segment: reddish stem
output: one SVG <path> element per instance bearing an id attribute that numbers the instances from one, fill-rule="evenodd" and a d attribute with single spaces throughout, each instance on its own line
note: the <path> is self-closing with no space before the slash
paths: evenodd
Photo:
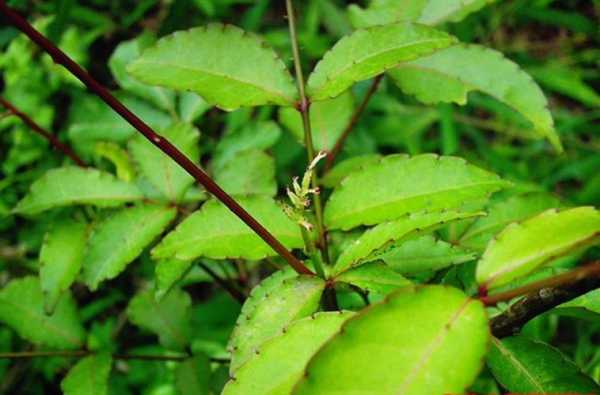
<path id="1" fill-rule="evenodd" d="M 341 151 L 345 142 L 364 111 L 368 103 L 378 87 L 383 77 L 383 73 L 375 77 L 363 100 L 352 116 L 352 117 L 331 151 L 326 158 L 326 162 L 324 168 L 325 171 L 329 170 L 333 165 L 337 156 Z"/>
<path id="2" fill-rule="evenodd" d="M 528 284 L 522 287 L 499 293 L 486 296 L 481 296 L 479 299 L 487 306 L 493 306 L 501 302 L 509 301 L 514 298 L 532 293 L 542 289 L 560 286 L 573 283 L 583 279 L 595 277 L 600 277 L 600 260 L 586 265 L 582 266 L 570 271 L 553 277 Z"/>
<path id="3" fill-rule="evenodd" d="M 0 96 L 0 104 L 6 108 L 10 114 L 14 115 L 21 119 L 25 124 L 35 132 L 50 142 L 53 147 L 61 151 L 80 167 L 86 167 L 85 163 L 71 148 L 59 141 L 57 137 L 43 128 L 27 115 L 14 106 L 14 105 Z"/>
<path id="4" fill-rule="evenodd" d="M 0 1 L 0 12 L 18 29 L 26 35 L 52 57 L 54 62 L 63 66 L 89 88 L 93 92 L 152 143 L 177 163 L 199 182 L 205 189 L 223 203 L 237 216 L 243 221 L 280 255 L 300 274 L 315 275 L 289 251 L 266 229 L 217 184 L 201 169 L 197 166 L 170 142 L 159 135 L 149 126 L 133 113 L 111 94 L 109 90 L 103 86 L 75 62 L 38 31 L 16 12 L 6 5 L 5 1 Z"/>

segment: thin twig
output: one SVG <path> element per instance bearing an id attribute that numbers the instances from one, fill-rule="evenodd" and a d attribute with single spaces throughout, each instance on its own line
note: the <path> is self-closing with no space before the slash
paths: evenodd
<path id="1" fill-rule="evenodd" d="M 315 157 L 315 150 L 313 142 L 311 125 L 310 120 L 310 102 L 306 96 L 305 87 L 305 82 L 302 69 L 299 51 L 294 9 L 292 4 L 292 0 L 286 0 L 286 6 L 289 29 L 293 55 L 297 86 L 300 98 L 300 102 L 296 107 L 302 118 L 305 144 L 307 151 L 308 163 L 311 163 Z M 316 221 L 316 227 L 319 241 L 318 246 L 321 252 L 322 257 L 325 263 L 330 264 L 328 249 L 328 244 L 324 225 L 322 203 L 321 198 L 319 194 L 315 194 L 313 198 Z M 311 183 L 313 188 L 318 189 L 319 185 L 316 172 L 313 172 Z"/>
<path id="2" fill-rule="evenodd" d="M 198 265 L 217 283 L 223 288 L 237 301 L 242 305 L 246 299 L 246 296 L 229 282 L 223 279 L 215 272 L 209 267 L 205 264 L 201 262 L 198 262 Z"/>
<path id="3" fill-rule="evenodd" d="M 8 111 L 8 113 L 18 117 L 32 130 L 44 138 L 56 149 L 61 151 L 80 167 L 86 167 L 85 163 L 71 148 L 64 144 L 54 135 L 43 128 L 27 115 L 14 106 L 14 105 L 4 98 L 0 97 L 0 102 Z"/>
<path id="4" fill-rule="evenodd" d="M 373 95 L 376 91 L 384 75 L 380 74 L 373 79 L 372 83 L 359 106 L 356 109 L 346 127 L 336 142 L 336 143 L 326 158 L 326 161 L 324 171 L 328 171 L 333 165 L 337 156 L 341 151 L 346 140 L 354 128 L 359 119 L 366 108 L 368 103 Z"/>
<path id="5" fill-rule="evenodd" d="M 59 350 L 57 351 L 35 351 L 13 352 L 6 352 L 0 353 L 0 359 L 27 359 L 45 357 L 63 357 L 80 358 L 97 354 L 97 352 L 89 350 L 83 350 L 67 351 Z M 191 357 L 188 355 L 159 355 L 137 354 L 112 354 L 112 359 L 127 360 L 163 361 L 185 361 Z M 211 362 L 225 363 L 229 363 L 229 359 L 217 358 L 211 358 Z"/>
<path id="6" fill-rule="evenodd" d="M 300 261 L 278 240 L 203 171 L 170 142 L 159 135 L 149 126 L 112 95 L 109 90 L 97 81 L 81 67 L 39 32 L 16 12 L 6 5 L 5 1 L 0 1 L 0 11 L 7 19 L 12 24 L 26 35 L 52 57 L 55 63 L 63 66 L 83 83 L 124 119 L 136 129 L 153 144 L 172 159 L 198 181 L 205 189 L 219 200 L 244 222 L 295 269 L 300 274 L 315 275 Z"/>
<path id="7" fill-rule="evenodd" d="M 479 299 L 487 306 L 493 306 L 501 302 L 509 301 L 517 297 L 522 296 L 544 289 L 570 284 L 586 278 L 600 278 L 600 261 L 596 261 L 559 275 L 553 277 L 528 284 L 522 287 L 516 288 L 508 291 L 490 295 L 481 296 Z"/>
<path id="8" fill-rule="evenodd" d="M 522 327 L 530 320 L 562 304 L 596 289 L 600 287 L 600 277 L 596 271 L 594 276 L 581 278 L 568 284 L 556 287 L 542 288 L 527 295 L 509 307 L 506 311 L 490 320 L 490 327 L 493 335 L 499 338 L 512 335 L 519 332 Z"/>

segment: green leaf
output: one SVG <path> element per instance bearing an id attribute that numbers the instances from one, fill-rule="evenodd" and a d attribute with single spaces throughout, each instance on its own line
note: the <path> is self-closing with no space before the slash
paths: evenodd
<path id="1" fill-rule="evenodd" d="M 400 65 L 388 73 L 401 89 L 427 104 L 442 102 L 453 102 L 463 105 L 467 102 L 467 93 L 476 90 L 485 93 L 507 105 L 531 122 L 539 138 L 547 138 L 558 151 L 562 151 L 560 140 L 554 128 L 554 124 L 545 95 L 529 75 L 519 68 L 517 64 L 505 58 L 500 52 L 477 45 L 457 45 Z"/>
<path id="2" fill-rule="evenodd" d="M 109 161 L 113 164 L 117 174 L 117 178 L 126 182 L 131 182 L 135 177 L 135 171 L 127 152 L 116 143 L 108 142 L 98 142 L 95 146 L 95 153 L 98 157 L 107 159 Z"/>
<path id="3" fill-rule="evenodd" d="M 477 11 L 488 4 L 492 3 L 496 0 L 413 0 L 401 2 L 393 0 L 372 0 L 367 9 L 363 9 L 354 4 L 350 5 L 348 9 L 350 19 L 353 26 L 357 28 L 392 23 L 402 21 L 414 21 L 428 25 L 435 25 L 447 22 L 457 22 L 463 19 L 469 14 Z"/>
<path id="4" fill-rule="evenodd" d="M 88 356 L 82 359 L 74 366 L 70 370 L 61 383 L 61 389 L 65 395 L 108 395 L 108 382 L 112 365 L 112 357 L 108 354 L 97 354 Z"/>
<path id="5" fill-rule="evenodd" d="M 494 239 L 490 241 L 477 267 L 476 278 L 479 284 L 488 289 L 504 285 L 535 270 L 549 261 L 597 242 L 600 235 L 600 213 L 592 207 L 580 207 L 561 211 L 552 209 L 519 223 L 513 223 L 509 225 Z"/>
<path id="6" fill-rule="evenodd" d="M 199 354 L 179 364 L 175 372 L 175 381 L 176 387 L 180 395 L 202 395 L 210 393 L 210 374 L 211 376 L 210 362 L 209 358 L 203 354 Z"/>
<path id="7" fill-rule="evenodd" d="M 265 150 L 273 146 L 281 136 L 281 129 L 275 122 L 267 121 L 253 123 L 242 129 L 233 133 L 228 134 L 222 137 L 217 144 L 211 165 L 214 171 L 216 171 L 237 156 L 241 152 L 252 149 Z"/>
<path id="8" fill-rule="evenodd" d="M 475 259 L 476 254 L 474 253 L 436 238 L 431 235 L 426 235 L 407 241 L 401 240 L 393 244 L 381 253 L 377 254 L 377 258 L 382 260 L 397 272 L 406 275 L 417 274 L 429 271 L 436 271 L 449 266 L 466 262 Z"/>
<path id="9" fill-rule="evenodd" d="M 189 343 L 191 335 L 191 328 L 190 324 L 191 312 L 191 297 L 185 292 L 178 289 L 173 289 L 160 301 L 156 301 L 153 293 L 149 290 L 144 290 L 137 293 L 131 300 L 127 308 L 127 315 L 130 321 L 137 326 L 147 330 L 159 336 L 159 340 L 162 346 L 169 349 L 183 351 Z"/>
<path id="10" fill-rule="evenodd" d="M 381 160 L 381 155 L 377 154 L 368 154 L 350 158 L 341 162 L 334 167 L 322 177 L 321 182 L 324 186 L 332 188 L 338 186 L 342 181 L 345 178 L 350 174 L 354 172 L 359 171 L 365 166 L 375 163 Z"/>
<path id="11" fill-rule="evenodd" d="M 424 210 L 431 211 L 456 208 L 469 201 L 487 197 L 490 193 L 509 185 L 496 175 L 469 164 L 462 158 L 438 156 L 430 153 L 411 157 L 400 155 L 390 155 L 377 162 L 364 166 L 360 172 L 351 173 L 334 191 L 325 207 L 325 222 L 328 228 L 347 230 L 360 225 L 371 225 L 395 219 L 407 213 Z"/>
<path id="12" fill-rule="evenodd" d="M 155 297 L 159 300 L 163 298 L 173 287 L 179 280 L 181 280 L 194 264 L 194 262 L 190 260 L 166 259 L 161 259 L 156 263 L 155 270 L 155 276 L 156 288 Z"/>
<path id="13" fill-rule="evenodd" d="M 130 263 L 163 231 L 176 216 L 176 209 L 157 205 L 146 204 L 131 208 L 126 208 L 114 213 L 95 225 L 90 236 L 84 257 L 83 272 L 83 280 L 91 290 L 96 290 L 102 281 L 116 277 Z"/>
<path id="14" fill-rule="evenodd" d="M 190 90 L 196 92 L 209 102 L 225 110 L 233 110 L 241 106 L 255 106 L 269 104 L 292 105 L 296 98 L 296 89 L 292 79 L 285 65 L 273 50 L 258 36 L 230 25 L 212 24 L 206 26 L 178 32 L 160 39 L 155 46 L 144 51 L 142 56 L 128 66 L 127 70 L 135 77 L 144 83 L 162 86 L 178 90 Z"/>
<path id="15" fill-rule="evenodd" d="M 571 66 L 557 62 L 551 62 L 542 66 L 529 68 L 526 70 L 541 84 L 548 89 L 565 95 L 579 101 L 584 104 L 591 107 L 600 107 L 600 95 L 590 86 L 584 80 L 581 70 L 576 69 Z"/>
<path id="16" fill-rule="evenodd" d="M 392 294 L 381 303 L 375 304 L 346 321 L 337 334 L 322 347 L 309 362 L 303 378 L 296 384 L 293 394 L 333 394 L 372 393 L 375 387 L 378 394 L 432 394 L 463 393 L 478 375 L 487 346 L 489 335 L 486 312 L 480 302 L 469 299 L 459 290 L 440 286 L 406 287 Z"/>
<path id="17" fill-rule="evenodd" d="M 168 156 L 156 147 L 141 135 L 137 135 L 129 142 L 129 149 L 142 175 L 166 198 L 172 202 L 178 202 L 195 180 L 183 169 Z M 195 163 L 199 162 L 200 156 L 198 143 L 199 133 L 191 124 L 177 123 L 164 130 L 160 133 Z"/>
<path id="18" fill-rule="evenodd" d="M 557 312 L 562 313 L 567 310 L 582 310 L 596 314 L 600 314 L 600 289 L 596 289 L 560 305 L 552 312 Z"/>
<path id="19" fill-rule="evenodd" d="M 242 308 L 242 312 L 239 316 L 228 347 L 232 354 L 231 359 L 230 372 L 233 373 L 252 356 L 264 341 L 279 334 L 281 330 L 293 321 L 307 316 L 313 313 L 318 309 L 322 293 L 325 287 L 325 283 L 322 279 L 312 276 L 291 276 L 285 273 L 271 276 L 254 289 Z"/>
<path id="20" fill-rule="evenodd" d="M 331 150 L 348 124 L 354 112 L 354 101 L 351 93 L 347 92 L 333 99 L 316 102 L 311 105 L 309 114 L 311 123 L 313 142 L 314 147 L 318 150 Z M 296 109 L 289 107 L 279 109 L 279 121 L 284 126 L 304 145 L 304 133 L 302 119 L 300 114 Z"/>
<path id="21" fill-rule="evenodd" d="M 373 252 L 380 249 L 390 242 L 402 239 L 423 231 L 431 231 L 448 222 L 472 217 L 484 214 L 479 212 L 473 213 L 465 213 L 453 211 L 442 211 L 438 212 L 423 212 L 413 213 L 393 221 L 382 223 L 366 231 L 355 241 L 350 246 L 346 247 L 336 262 L 334 268 L 336 274 L 359 264 L 366 258 L 372 256 Z M 378 259 L 377 254 L 373 259 Z"/>
<path id="22" fill-rule="evenodd" d="M 561 204 L 559 199 L 546 193 L 536 193 L 512 196 L 506 199 L 498 199 L 492 202 L 486 209 L 489 215 L 477 219 L 460 237 L 458 241 L 460 245 L 480 251 L 483 251 L 491 238 L 512 222 L 524 220 L 537 214 L 547 209 L 559 207 Z"/>
<path id="23" fill-rule="evenodd" d="M 50 170 L 32 184 L 30 191 L 18 204 L 14 210 L 17 213 L 25 215 L 33 215 L 52 208 L 74 205 L 93 205 L 99 207 L 114 207 L 129 202 L 143 199 L 143 195 L 136 186 L 116 179 L 112 174 L 89 168 L 69 167 L 62 167 Z"/>
<path id="24" fill-rule="evenodd" d="M 356 31 L 338 41 L 332 49 L 326 53 L 309 77 L 307 84 L 307 93 L 312 101 L 323 100 L 336 97 L 350 87 L 356 82 L 368 79 L 380 74 L 402 62 L 409 61 L 456 43 L 456 39 L 446 33 L 421 25 L 406 23 L 399 23 L 368 28 Z"/>
<path id="25" fill-rule="evenodd" d="M 233 377 L 226 385 L 222 393 L 224 395 L 261 395 L 290 394 L 296 381 L 301 378 L 305 365 L 315 352 L 333 335 L 338 331 L 343 322 L 354 314 L 350 312 L 322 312 L 296 321 L 283 328 L 278 335 L 265 342 L 257 349 L 258 353 L 252 355 L 249 360 L 236 371 Z"/>
<path id="26" fill-rule="evenodd" d="M 86 244 L 88 232 L 88 224 L 70 219 L 63 219 L 55 223 L 46 235 L 40 253 L 40 281 L 45 300 L 45 310 L 49 315 L 53 312 L 62 293 L 67 290 L 75 280 L 80 271 L 82 265 L 84 249 Z"/>
<path id="27" fill-rule="evenodd" d="M 600 388 L 591 378 L 584 375 L 576 365 L 567 359 L 556 349 L 547 344 L 520 336 L 515 336 L 500 340 L 492 338 L 492 346 L 487 357 L 487 363 L 494 376 L 504 388 L 515 393 L 538 393 L 542 394 L 559 393 L 600 393 Z"/>
<path id="28" fill-rule="evenodd" d="M 277 185 L 275 179 L 275 163 L 272 157 L 261 151 L 257 150 L 247 150 L 238 154 L 215 172 L 214 177 L 215 181 L 228 193 L 232 195 L 250 195 L 254 194 L 271 196 L 275 196 L 277 192 Z"/>
<path id="29" fill-rule="evenodd" d="M 398 288 L 413 285 L 410 281 L 394 271 L 388 266 L 380 262 L 370 262 L 346 271 L 335 277 L 336 281 L 348 283 L 356 286 L 368 292 L 373 292 L 379 294 L 388 294 Z"/>
<path id="30" fill-rule="evenodd" d="M 175 103 L 175 94 L 173 91 L 158 87 L 149 86 L 136 80 L 129 75 L 126 70 L 127 65 L 139 57 L 144 49 L 155 43 L 155 38 L 149 34 L 143 34 L 130 41 L 124 41 L 119 44 L 111 56 L 108 63 L 110 70 L 116 81 L 123 89 L 151 102 L 163 109 L 172 112 L 174 111 Z"/>
<path id="31" fill-rule="evenodd" d="M 76 349 L 81 347 L 85 338 L 85 332 L 78 315 L 76 303 L 69 291 L 65 292 L 56 306 L 54 313 L 49 317 L 44 311 L 44 297 L 38 279 L 34 277 L 27 277 L 19 279 L 15 279 L 9 282 L 0 292 L 0 320 L 17 332 L 19 336 L 33 343 L 61 349 Z"/>
<path id="32" fill-rule="evenodd" d="M 176 229 L 170 233 L 152 251 L 153 258 L 175 258 L 183 260 L 188 260 L 202 256 L 215 259 L 240 258 L 255 260 L 277 255 L 272 249 L 242 221 L 219 202 L 214 199 L 205 203 L 201 209 L 195 212 L 178 225 Z M 287 217 L 273 199 L 265 196 L 256 195 L 251 197 L 238 198 L 239 203 L 289 249 L 303 247 L 303 241 L 298 226 Z"/>

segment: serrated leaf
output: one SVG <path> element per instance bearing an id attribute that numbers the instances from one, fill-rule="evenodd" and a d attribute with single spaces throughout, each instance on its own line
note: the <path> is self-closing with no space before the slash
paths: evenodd
<path id="1" fill-rule="evenodd" d="M 142 175 L 169 201 L 178 202 L 195 180 L 183 169 L 168 156 L 156 147 L 141 135 L 137 135 L 129 142 L 129 149 Z M 162 131 L 162 135 L 180 150 L 191 160 L 196 163 L 200 160 L 200 156 L 198 143 L 199 133 L 191 124 L 177 123 Z"/>
<path id="2" fill-rule="evenodd" d="M 540 267 L 549 261 L 597 242 L 600 235 L 600 213 L 592 207 L 580 207 L 561 211 L 551 209 L 519 223 L 512 223 L 488 243 L 487 247 L 477 267 L 476 275 L 477 283 L 488 289 L 493 288 L 510 283 L 514 279 L 529 273 Z"/>
<path id="3" fill-rule="evenodd" d="M 412 282 L 394 271 L 388 266 L 381 262 L 370 262 L 348 270 L 335 277 L 335 280 L 351 284 L 356 286 L 368 292 L 372 292 L 385 295 L 399 288 L 412 285 Z"/>
<path id="4" fill-rule="evenodd" d="M 108 64 L 112 74 L 117 82 L 123 89 L 149 101 L 163 109 L 173 112 L 175 105 L 175 93 L 170 90 L 158 87 L 151 86 L 141 83 L 130 76 L 126 70 L 127 65 L 139 57 L 144 49 L 155 43 L 155 37 L 145 33 L 131 40 L 121 42 L 116 48 L 109 59 Z"/>
<path id="5" fill-rule="evenodd" d="M 202 256 L 215 259 L 236 258 L 242 258 L 256 260 L 277 254 L 242 221 L 218 201 L 212 200 L 205 203 L 200 210 L 195 212 L 178 225 L 176 229 L 170 233 L 152 251 L 153 258 L 175 258 L 183 260 L 188 260 Z M 287 217 L 273 199 L 265 196 L 256 195 L 251 197 L 237 198 L 239 203 L 289 249 L 303 247 L 303 241 L 298 226 Z"/>
<path id="6" fill-rule="evenodd" d="M 554 128 L 554 124 L 545 95 L 529 75 L 519 68 L 517 64 L 507 59 L 499 52 L 482 46 L 465 44 L 451 47 L 409 62 L 403 63 L 388 73 L 401 89 L 427 104 L 442 102 L 453 102 L 463 105 L 467 102 L 467 93 L 476 90 L 488 94 L 518 112 L 530 122 L 540 138 L 547 138 L 558 151 L 562 151 L 560 140 Z"/>
<path id="7" fill-rule="evenodd" d="M 184 350 L 189 343 L 191 335 L 191 328 L 190 324 L 191 312 L 191 298 L 187 293 L 179 289 L 174 289 L 161 300 L 157 302 L 151 290 L 144 290 L 137 293 L 131 300 L 127 308 L 127 315 L 130 321 L 141 328 L 145 329 L 159 336 L 160 344 L 166 348 L 179 351 Z"/>
<path id="8" fill-rule="evenodd" d="M 81 359 L 76 365 L 71 368 L 61 383 L 61 389 L 65 395 L 104 395 L 108 394 L 108 382 L 112 364 L 112 358 L 109 354 L 101 353 L 102 354 L 91 355 Z"/>
<path id="9" fill-rule="evenodd" d="M 457 208 L 469 201 L 483 198 L 509 184 L 496 175 L 469 164 L 461 158 L 425 154 L 412 157 L 401 155 L 390 155 L 377 162 L 364 166 L 360 172 L 351 173 L 334 191 L 325 208 L 325 223 L 329 229 L 340 229 L 347 230 L 360 225 L 371 225 L 395 219 L 407 213 L 425 210 L 432 211 Z"/>
<path id="10" fill-rule="evenodd" d="M 414 21 L 429 25 L 435 25 L 447 22 L 457 22 L 463 19 L 469 14 L 477 11 L 488 4 L 492 3 L 496 0 L 415 0 L 400 2 L 393 0 L 372 0 L 367 9 L 363 9 L 358 6 L 353 4 L 349 6 L 348 10 L 350 19 L 354 27 L 366 27 L 376 25 L 387 24 L 402 21 Z"/>
<path id="11" fill-rule="evenodd" d="M 311 125 L 314 149 L 330 151 L 334 146 L 337 141 L 348 124 L 354 111 L 354 101 L 351 93 L 347 92 L 333 99 L 316 102 L 311 105 L 309 114 Z M 298 141 L 304 144 L 304 132 L 302 120 L 300 113 L 296 109 L 289 107 L 279 109 L 279 121 L 284 126 L 296 137 Z"/>
<path id="12" fill-rule="evenodd" d="M 322 293 L 325 287 L 325 283 L 322 279 L 312 276 L 292 276 L 284 273 L 275 275 L 265 281 L 255 288 L 242 308 L 228 346 L 232 354 L 231 359 L 230 372 L 234 373 L 242 364 L 248 360 L 255 351 L 266 340 L 280 333 L 282 329 L 295 320 L 310 315 L 318 309 Z"/>
<path id="13" fill-rule="evenodd" d="M 214 177 L 215 181 L 228 193 L 232 195 L 251 195 L 256 194 L 270 196 L 275 196 L 277 192 L 277 185 L 275 179 L 275 163 L 273 158 L 264 152 L 257 150 L 248 150 L 238 154 L 215 172 Z"/>
<path id="14" fill-rule="evenodd" d="M 249 360 L 236 371 L 234 376 L 226 385 L 222 393 L 224 395 L 285 395 L 290 394 L 294 384 L 301 376 L 305 365 L 315 352 L 334 334 L 338 331 L 343 322 L 354 314 L 350 312 L 322 312 L 296 321 L 285 327 L 280 334 L 265 342 L 259 347 L 259 353 L 251 356 Z"/>
<path id="15" fill-rule="evenodd" d="M 375 154 L 370 154 L 353 157 L 345 160 L 341 162 L 334 167 L 322 177 L 321 182 L 324 186 L 332 188 L 338 186 L 345 177 L 354 172 L 359 170 L 363 167 L 370 164 L 375 163 L 381 160 L 381 155 Z"/>
<path id="16" fill-rule="evenodd" d="M 116 212 L 95 225 L 90 236 L 84 257 L 83 272 L 83 280 L 91 290 L 96 290 L 102 281 L 116 277 L 161 233 L 175 217 L 177 209 L 156 205 L 147 204 L 131 208 L 126 208 Z"/>
<path id="17" fill-rule="evenodd" d="M 116 179 L 112 174 L 89 168 L 69 167 L 68 166 L 50 170 L 32 184 L 30 191 L 18 204 L 14 210 L 17 213 L 25 215 L 34 215 L 49 209 L 73 205 L 93 205 L 99 207 L 115 207 L 126 203 L 143 199 L 143 195 L 136 186 Z"/>
<path id="18" fill-rule="evenodd" d="M 393 244 L 375 257 L 382 260 L 397 272 L 406 275 L 417 274 L 429 271 L 436 271 L 449 266 L 466 262 L 475 259 L 476 254 L 474 253 L 436 238 L 431 235 L 425 235 L 408 241 L 402 240 Z"/>
<path id="19" fill-rule="evenodd" d="M 399 23 L 381 26 L 376 26 L 354 32 L 338 41 L 330 51 L 326 53 L 309 77 L 307 84 L 307 93 L 311 100 L 316 101 L 336 97 L 350 87 L 356 82 L 368 79 L 380 74 L 402 62 L 412 60 L 432 53 L 437 50 L 448 47 L 456 42 L 455 38 L 445 33 L 423 25 L 404 23 Z"/>
<path id="20" fill-rule="evenodd" d="M 494 376 L 502 386 L 511 392 L 518 393 L 538 393 L 542 394 L 557 393 L 600 393 L 600 388 L 591 378 L 584 375 L 574 363 L 568 360 L 556 349 L 547 344 L 521 336 L 515 336 L 500 340 L 496 338 L 492 339 L 492 346 L 487 357 L 487 364 Z"/>
<path id="21" fill-rule="evenodd" d="M 143 52 L 142 56 L 128 66 L 127 70 L 136 78 L 145 83 L 162 86 L 178 90 L 190 90 L 196 92 L 209 102 L 225 110 L 233 110 L 241 106 L 255 106 L 269 104 L 292 105 L 296 98 L 296 88 L 285 65 L 273 50 L 258 36 L 231 25 L 211 24 L 206 26 L 178 32 L 158 40 L 157 44 Z"/>
<path id="22" fill-rule="evenodd" d="M 365 309 L 345 322 L 338 333 L 327 342 L 309 362 L 304 375 L 295 386 L 293 394 L 333 394 L 372 393 L 375 387 L 377 394 L 430 394 L 463 393 L 479 373 L 486 350 L 489 336 L 486 312 L 480 302 L 469 299 L 459 290 L 440 286 L 406 287 L 392 294 L 382 302 Z"/>
<path id="23" fill-rule="evenodd" d="M 39 272 L 41 287 L 44 294 L 46 314 L 52 313 L 62 293 L 67 290 L 75 280 L 81 269 L 84 250 L 87 240 L 88 224 L 70 219 L 63 219 L 56 223 L 45 236 L 43 245 L 40 251 L 40 272 Z"/>
<path id="24" fill-rule="evenodd" d="M 0 320 L 17 332 L 19 336 L 33 343 L 61 349 L 77 349 L 84 343 L 85 331 L 80 321 L 75 302 L 69 291 L 65 292 L 57 304 L 53 315 L 49 316 L 44 312 L 44 297 L 38 279 L 34 277 L 26 277 L 10 281 L 0 292 Z"/>
<path id="25" fill-rule="evenodd" d="M 355 241 L 346 248 L 344 250 L 336 262 L 334 268 L 336 273 L 341 272 L 351 267 L 359 264 L 366 258 L 378 259 L 378 255 L 370 256 L 373 252 L 380 249 L 389 243 L 402 239 L 420 232 L 424 232 L 431 231 L 440 226 L 448 222 L 483 215 L 481 212 L 467 213 L 452 211 L 442 211 L 438 212 L 420 212 L 407 215 L 396 220 L 382 223 L 366 231 Z"/>
<path id="26" fill-rule="evenodd" d="M 201 395 L 210 394 L 210 381 L 211 371 L 209 358 L 203 354 L 199 354 L 179 364 L 175 372 L 175 381 L 176 387 L 180 395 Z"/>
<path id="27" fill-rule="evenodd" d="M 546 193 L 535 193 L 512 196 L 506 199 L 499 199 L 492 202 L 486 208 L 488 215 L 485 217 L 479 218 L 462 234 L 457 242 L 462 246 L 478 250 L 483 251 L 489 240 L 506 226 L 512 222 L 524 220 L 547 209 L 559 207 L 561 204 L 559 199 Z"/>

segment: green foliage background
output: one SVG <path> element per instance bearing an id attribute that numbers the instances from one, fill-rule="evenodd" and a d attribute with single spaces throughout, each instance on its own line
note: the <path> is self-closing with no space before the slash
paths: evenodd
<path id="1" fill-rule="evenodd" d="M 228 358 L 227 343 L 241 307 L 222 290 L 201 266 L 181 262 L 202 255 L 200 263 L 227 279 L 239 279 L 245 293 L 284 262 L 257 248 L 241 259 L 217 260 L 229 256 L 228 246 L 210 240 L 211 250 L 201 252 L 178 244 L 175 236 L 153 250 L 148 245 L 171 228 L 176 209 L 124 209 L 117 215 L 109 208 L 55 209 L 36 216 L 36 210 L 54 197 L 45 192 L 38 202 L 20 202 L 35 181 L 67 160 L 13 116 L 0 118 L 0 292 L 9 291 L 8 284 L 18 278 L 29 291 L 23 306 L 58 302 L 54 318 L 40 317 L 45 324 L 69 329 L 70 337 L 35 340 L 58 348 L 99 350 L 98 354 L 81 360 L 80 370 L 89 369 L 107 377 L 109 394 L 136 394 L 219 393 L 228 378 L 228 365 L 213 361 Z M 446 104 L 426 106 L 403 92 L 386 76 L 346 144 L 339 159 L 397 153 L 457 155 L 514 183 L 514 190 L 535 197 L 539 207 L 600 205 L 600 34 L 598 27 L 600 2 L 580 0 L 498 1 L 444 28 L 464 42 L 484 45 L 500 51 L 527 71 L 544 91 L 565 153 L 557 154 L 548 141 L 538 139 L 531 125 L 507 106 L 480 92 L 469 93 L 466 106 Z M 23 1 L 8 1 L 143 118 L 209 171 L 228 192 L 237 195 L 262 195 L 247 198 L 289 247 L 302 248 L 301 236 L 285 217 L 275 219 L 266 197 L 283 196 L 293 176 L 301 175 L 307 166 L 300 120 L 295 112 L 268 106 L 223 112 L 192 93 L 179 93 L 143 84 L 129 76 L 125 67 L 158 38 L 173 32 L 214 22 L 229 23 L 262 35 L 292 70 L 292 55 L 283 1 L 260 0 Z M 118 204 L 169 197 L 185 215 L 196 210 L 208 196 L 174 165 L 161 163 L 162 154 L 134 137 L 134 130 L 18 32 L 4 23 L 0 27 L 0 69 L 3 96 L 70 145 L 93 167 L 115 175 L 106 184 L 120 199 Z M 529 352 L 560 360 L 557 349 L 575 363 L 553 376 L 560 382 L 582 374 L 582 389 L 589 380 L 600 381 L 600 311 L 597 292 L 585 303 L 562 307 L 535 319 L 505 345 L 493 343 L 488 363 L 471 389 L 479 393 L 498 393 L 504 390 L 537 391 L 514 378 L 500 359 L 503 346 L 526 359 Z M 460 224 L 440 229 L 435 236 L 415 239 L 385 253 L 381 258 L 397 272 L 417 280 L 458 286 L 473 295 L 475 270 L 474 251 L 482 252 L 488 240 L 475 234 L 458 243 L 453 234 L 461 235 Z M 115 255 L 107 258 L 104 250 L 86 252 L 85 261 L 98 261 L 104 272 L 84 272 L 70 292 L 55 302 L 43 301 L 44 286 L 59 287 L 51 278 L 40 286 L 30 277 L 68 245 L 74 248 L 70 259 L 78 260 L 77 238 L 48 240 L 47 233 L 62 224 L 68 234 L 91 232 L 80 224 L 93 221 L 101 224 L 93 233 Z M 24 360 L 0 359 L 0 393 L 46 394 L 79 391 L 83 391 L 75 371 L 70 381 L 61 381 L 76 359 L 55 357 Z M 340 37 L 352 31 L 346 2 L 334 0 L 299 1 L 299 39 L 305 70 L 309 70 Z M 312 106 L 316 148 L 330 149 L 370 85 L 365 80 L 331 103 Z M 432 273 L 416 273 L 405 261 L 422 249 L 438 251 L 453 265 Z M 197 356 L 182 363 L 169 361 L 115 360 L 110 374 L 110 354 L 128 353 L 170 355 L 175 351 L 193 351 Z M 0 326 L 0 352 L 37 349 L 11 329 L 25 323 Z M 545 277 L 599 256 L 597 247 L 580 254 L 570 255 L 531 277 Z M 222 219 L 218 223 L 196 219 L 199 237 L 209 237 Z M 339 294 L 346 308 L 362 305 L 357 295 L 349 291 Z M 332 248 L 341 252 L 347 247 L 341 234 L 332 233 Z M 492 205 L 501 205 L 515 198 L 502 191 L 492 197 Z M 241 229 L 236 242 L 252 245 L 257 237 Z M 118 232 L 135 226 L 145 229 L 124 241 Z M 157 174 L 128 189 L 138 173 Z M 170 166 L 168 188 L 156 169 Z M 9 323 L 17 310 L 0 311 L 0 318 Z M 154 285 L 166 296 L 159 304 L 154 297 Z M 163 315 L 174 331 L 166 330 L 156 315 Z M 71 311 L 79 305 L 78 320 L 74 323 Z M 98 187 L 78 182 L 76 190 Z M 121 273 L 129 254 L 135 261 Z M 323 180 L 336 186 L 335 173 Z M 209 202 L 201 211 L 220 210 Z M 14 216 L 13 208 L 32 216 Z M 170 248 L 179 252 L 175 256 L 163 253 Z M 180 286 L 167 293 L 177 279 Z M 136 250 L 120 249 L 124 243 Z M 84 284 L 99 289 L 92 293 Z"/>

